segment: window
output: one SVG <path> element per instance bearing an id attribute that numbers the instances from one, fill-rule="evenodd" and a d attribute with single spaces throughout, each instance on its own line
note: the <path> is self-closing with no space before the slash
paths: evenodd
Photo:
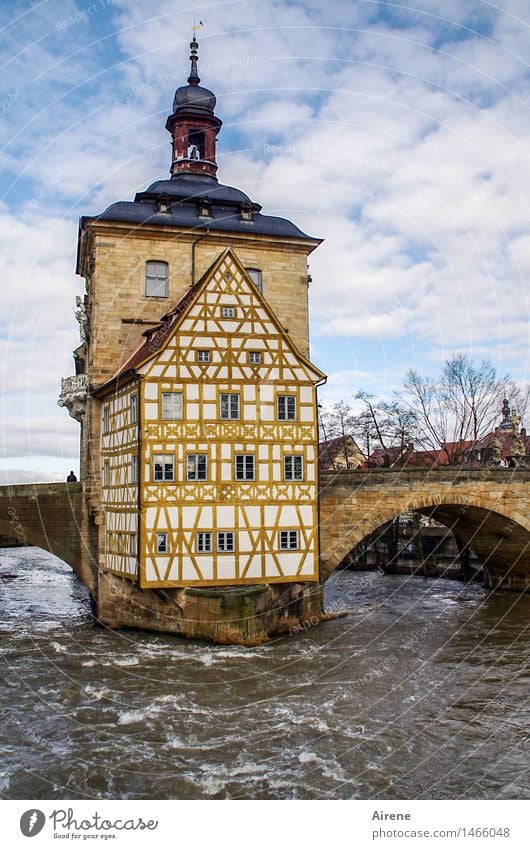
<path id="1" fill-rule="evenodd" d="M 208 532 L 198 532 L 196 538 L 196 545 L 198 553 L 210 553 L 212 550 L 212 533 Z"/>
<path id="2" fill-rule="evenodd" d="M 133 455 L 131 458 L 131 483 L 138 483 L 139 461 L 138 455 Z"/>
<path id="3" fill-rule="evenodd" d="M 254 481 L 255 473 L 255 462 L 254 455 L 251 454 L 247 455 L 235 455 L 235 479 L 240 481 L 247 480 Z"/>
<path id="4" fill-rule="evenodd" d="M 156 454 L 153 456 L 154 478 L 155 481 L 174 481 L 174 455 L 168 455 Z"/>
<path id="5" fill-rule="evenodd" d="M 131 397 L 131 423 L 134 423 L 138 421 L 138 395 L 134 393 Z"/>
<path id="6" fill-rule="evenodd" d="M 239 394 L 220 394 L 220 419 L 239 419 L 240 399 Z"/>
<path id="7" fill-rule="evenodd" d="M 245 270 L 247 274 L 250 278 L 253 283 L 260 292 L 263 292 L 262 274 L 261 270 L 253 268 L 246 268 Z"/>
<path id="8" fill-rule="evenodd" d="M 236 311 L 235 307 L 234 307 L 224 306 L 226 307 L 222 307 L 222 317 L 225 318 L 229 318 L 231 319 L 236 317 Z"/>
<path id="9" fill-rule="evenodd" d="M 210 352 L 207 350 L 198 350 L 197 353 L 197 362 L 201 362 L 205 363 L 210 361 Z"/>
<path id="10" fill-rule="evenodd" d="M 129 555 L 135 557 L 137 554 L 137 534 L 133 532 L 130 536 L 129 541 Z"/>
<path id="11" fill-rule="evenodd" d="M 253 365 L 257 365 L 261 363 L 261 352 L 257 351 L 250 351 L 248 355 L 248 359 L 249 363 Z"/>
<path id="12" fill-rule="evenodd" d="M 146 264 L 146 275 L 145 294 L 149 297 L 168 297 L 168 263 L 161 261 L 148 261 Z"/>
<path id="13" fill-rule="evenodd" d="M 207 480 L 207 454 L 189 454 L 187 457 L 187 481 L 202 481 Z"/>
<path id="14" fill-rule="evenodd" d="M 303 457 L 300 455 L 284 455 L 284 480 L 296 480 L 294 481 L 303 480 Z"/>
<path id="15" fill-rule="evenodd" d="M 108 433 L 110 429 L 110 409 L 108 404 L 103 407 L 103 432 Z"/>
<path id="16" fill-rule="evenodd" d="M 165 533 L 156 533 L 156 549 L 158 554 L 168 554 L 168 534 L 164 532 Z"/>
<path id="17" fill-rule="evenodd" d="M 234 552 L 235 548 L 234 537 L 234 532 L 219 532 L 217 535 L 217 551 L 220 553 Z"/>
<path id="18" fill-rule="evenodd" d="M 182 392 L 162 392 L 162 420 L 175 420 L 182 419 Z"/>
<path id="19" fill-rule="evenodd" d="M 283 421 L 294 421 L 296 418 L 296 396 L 290 395 L 279 395 L 277 399 L 277 412 L 278 420 Z"/>
<path id="20" fill-rule="evenodd" d="M 107 460 L 104 461 L 103 472 L 103 482 L 105 487 L 109 487 L 110 485 L 110 462 Z"/>
<path id="21" fill-rule="evenodd" d="M 280 550 L 293 550 L 298 549 L 298 531 L 293 530 L 291 531 L 280 531 Z"/>

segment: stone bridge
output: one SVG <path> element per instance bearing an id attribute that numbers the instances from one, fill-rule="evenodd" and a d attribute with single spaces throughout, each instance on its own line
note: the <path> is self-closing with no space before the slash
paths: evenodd
<path id="1" fill-rule="evenodd" d="M 323 583 L 351 551 L 368 535 L 403 512 L 413 510 L 430 515 L 437 521 L 452 528 L 473 549 L 484 565 L 485 582 L 490 588 L 520 590 L 527 589 L 530 583 L 530 471 L 506 469 L 466 469 L 450 467 L 436 470 L 386 469 L 363 471 L 320 473 L 321 576 Z"/>
<path id="2" fill-rule="evenodd" d="M 0 536 L 22 543 L 27 543 L 38 546 L 50 552 L 68 564 L 94 595 L 97 572 L 97 542 L 96 529 L 89 520 L 86 510 L 82 484 L 44 483 L 40 484 L 0 486 Z"/>
<path id="3" fill-rule="evenodd" d="M 468 470 L 450 468 L 433 470 L 383 470 L 322 473 L 320 483 L 321 585 L 295 583 L 233 588 L 187 589 L 139 592 L 133 583 L 97 568 L 103 554 L 105 534 L 100 532 L 101 515 L 92 515 L 81 484 L 43 484 L 0 487 L 0 536 L 40 546 L 67 562 L 91 593 L 95 616 L 108 627 L 130 627 L 253 646 L 273 636 L 293 631 L 293 625 L 323 615 L 323 583 L 351 551 L 368 535 L 407 509 L 426 513 L 455 530 L 483 561 L 486 584 L 494 589 L 527 590 L 530 580 L 530 470 Z"/>

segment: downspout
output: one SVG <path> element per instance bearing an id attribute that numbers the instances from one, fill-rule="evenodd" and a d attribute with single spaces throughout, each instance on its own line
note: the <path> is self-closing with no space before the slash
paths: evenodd
<path id="1" fill-rule="evenodd" d="M 210 233 L 209 229 L 205 229 L 207 230 L 197 239 L 192 243 L 191 266 L 191 285 L 193 286 L 195 282 L 195 251 L 196 245 L 206 237 Z"/>

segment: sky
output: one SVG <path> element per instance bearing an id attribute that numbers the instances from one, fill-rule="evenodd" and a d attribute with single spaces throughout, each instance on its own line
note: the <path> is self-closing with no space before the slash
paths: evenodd
<path id="1" fill-rule="evenodd" d="M 202 84 L 214 91 L 223 126 L 218 143 L 219 182 L 242 188 L 270 214 L 288 217 L 306 232 L 326 240 L 310 257 L 311 358 L 329 376 L 322 402 L 349 401 L 361 389 L 389 398 L 410 367 L 435 375 L 446 357 L 461 350 L 477 360 L 486 357 L 524 386 L 530 380 L 528 335 L 530 250 L 530 130 L 529 109 L 530 5 L 527 0 L 395 0 L 230 0 L 194 4 L 189 0 L 39 0 L 3 3 L 0 14 L 1 116 L 0 247 L 0 483 L 64 479 L 70 469 L 78 470 L 78 425 L 57 403 L 61 378 L 75 373 L 70 352 L 80 343 L 74 301 L 85 282 L 74 274 L 78 216 L 97 214 L 114 201 L 131 199 L 154 180 L 167 178 L 170 162 L 169 133 L 163 128 L 177 87 L 186 82 L 192 25 L 199 22 L 199 70 Z"/>

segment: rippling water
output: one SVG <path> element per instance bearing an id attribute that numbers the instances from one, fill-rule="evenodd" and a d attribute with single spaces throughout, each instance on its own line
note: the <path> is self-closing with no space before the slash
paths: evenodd
<path id="1" fill-rule="evenodd" d="M 65 564 L 39 549 L 0 549 L 0 624 L 3 652 L 1 794 L 7 798 L 300 798 L 528 798 L 528 658 L 527 630 L 530 600 L 511 593 L 489 595 L 480 585 L 374 573 L 337 573 L 327 586 L 327 609 L 349 609 L 348 615 L 258 648 L 222 647 L 140 632 L 107 630 L 93 624 L 87 593 Z"/>

